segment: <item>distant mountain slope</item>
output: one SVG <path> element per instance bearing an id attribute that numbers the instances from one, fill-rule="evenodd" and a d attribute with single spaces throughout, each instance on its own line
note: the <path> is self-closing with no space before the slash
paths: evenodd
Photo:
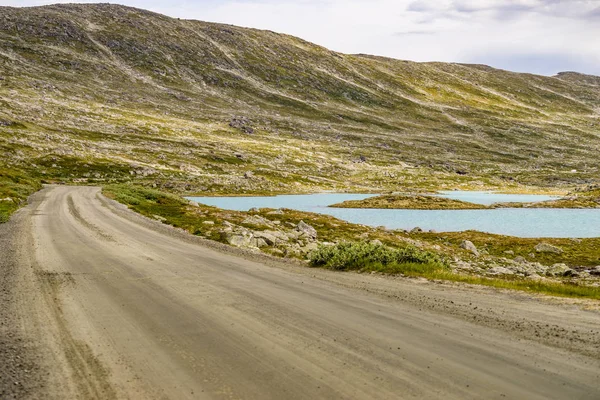
<path id="1" fill-rule="evenodd" d="M 272 191 L 276 190 L 355 187 L 382 188 L 446 180 L 457 184 L 475 180 L 496 185 L 507 179 L 541 184 L 590 182 L 598 176 L 597 155 L 600 149 L 600 78 L 571 73 L 550 77 L 514 73 L 477 65 L 408 62 L 373 56 L 340 54 L 288 35 L 227 25 L 177 19 L 123 6 L 101 4 L 93 5 L 62 5 L 28 8 L 0 7 L 0 142 L 10 167 L 32 168 L 42 176 L 54 178 L 85 178 L 104 179 L 132 176 L 161 184 L 183 179 L 188 190 Z"/>

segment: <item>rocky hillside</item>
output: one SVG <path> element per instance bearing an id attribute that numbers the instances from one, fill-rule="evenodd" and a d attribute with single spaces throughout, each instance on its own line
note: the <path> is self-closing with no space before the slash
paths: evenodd
<path id="1" fill-rule="evenodd" d="M 567 72 L 551 77 L 512 73 L 479 65 L 410 62 L 372 56 L 340 54 L 291 36 L 233 26 L 177 19 L 123 6 L 100 4 L 96 5 L 62 5 L 28 8 L 0 8 L 0 141 L 5 167 L 24 171 L 40 179 L 97 182 L 132 179 L 151 185 L 191 192 L 273 192 L 327 189 L 375 190 L 422 187 L 503 186 L 519 183 L 554 186 L 589 183 L 598 177 L 597 156 L 600 150 L 600 78 Z"/>

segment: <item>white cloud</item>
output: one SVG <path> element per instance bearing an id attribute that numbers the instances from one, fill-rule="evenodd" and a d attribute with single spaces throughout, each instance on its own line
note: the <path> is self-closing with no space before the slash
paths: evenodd
<path id="1" fill-rule="evenodd" d="M 121 0 L 128 5 L 149 9 L 176 17 L 212 21 L 271 30 L 295 35 L 337 51 L 349 53 L 367 53 L 417 61 L 445 61 L 487 63 L 499 67 L 537 73 L 551 74 L 563 69 L 600 74 L 600 26 L 600 0 L 311 0 L 149 0 Z M 0 0 L 0 4 L 17 6 L 48 4 L 57 1 L 29 0 Z"/>

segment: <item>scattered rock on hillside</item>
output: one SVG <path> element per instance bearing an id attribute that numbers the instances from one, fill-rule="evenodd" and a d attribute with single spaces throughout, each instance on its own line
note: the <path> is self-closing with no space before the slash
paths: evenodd
<path id="1" fill-rule="evenodd" d="M 229 125 L 231 127 L 239 130 L 247 134 L 253 134 L 255 129 L 250 126 L 251 122 L 247 117 L 243 116 L 236 116 L 231 119 Z"/>
<path id="2" fill-rule="evenodd" d="M 589 271 L 590 275 L 599 276 L 600 276 L 600 266 L 596 266 Z"/>
<path id="3" fill-rule="evenodd" d="M 564 253 L 562 249 L 556 246 L 546 243 L 539 243 L 539 244 L 535 246 L 535 248 L 536 252 L 541 253 L 550 253 L 559 254 Z"/>
<path id="4" fill-rule="evenodd" d="M 461 242 L 460 247 L 472 253 L 477 256 L 479 255 L 479 252 L 475 245 L 471 242 L 471 241 L 465 240 Z"/>

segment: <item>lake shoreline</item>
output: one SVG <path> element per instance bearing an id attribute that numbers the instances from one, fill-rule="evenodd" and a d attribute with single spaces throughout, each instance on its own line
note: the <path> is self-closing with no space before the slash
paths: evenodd
<path id="1" fill-rule="evenodd" d="M 384 226 L 388 229 L 397 229 L 409 231 L 418 228 L 425 231 L 433 230 L 439 232 L 457 232 L 473 230 L 494 234 L 525 238 L 589 238 L 600 237 L 600 210 L 592 209 L 572 209 L 490 208 L 480 207 L 468 210 L 425 210 L 333 208 L 328 206 L 348 200 L 363 200 L 377 196 L 366 194 L 328 194 L 322 193 L 311 195 L 286 195 L 262 197 L 185 197 L 189 200 L 227 210 L 247 211 L 251 209 L 278 209 L 283 208 L 328 215 L 352 223 L 375 227 Z M 505 195 L 483 193 L 478 194 L 490 199 L 488 204 Z M 457 196 L 461 193 L 452 192 Z M 467 195 L 474 195 L 470 191 Z"/>

